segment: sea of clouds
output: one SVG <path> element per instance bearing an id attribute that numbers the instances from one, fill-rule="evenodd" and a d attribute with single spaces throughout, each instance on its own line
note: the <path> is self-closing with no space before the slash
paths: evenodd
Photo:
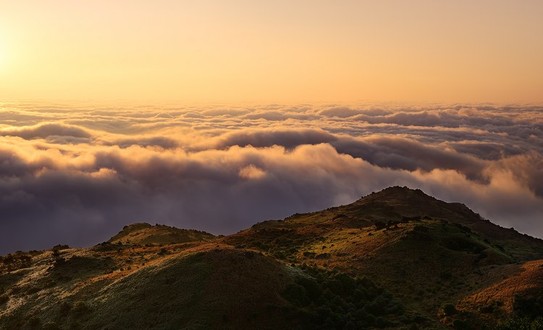
<path id="1" fill-rule="evenodd" d="M 362 106 L 312 105 L 285 106 L 279 105 L 234 107 L 220 106 L 166 108 L 141 107 L 121 108 L 78 108 L 63 106 L 38 107 L 30 104 L 2 104 L 0 108 L 0 254 L 18 250 L 39 249 L 62 243 L 78 246 L 90 245 L 106 240 L 126 224 L 143 221 L 204 230 L 217 234 L 230 234 L 263 220 L 282 218 L 297 212 L 313 211 L 354 201 L 364 195 L 394 185 L 418 188 L 440 199 L 461 202 L 495 223 L 543 238 L 543 106 L 442 105 L 414 107 L 367 105 Z"/>

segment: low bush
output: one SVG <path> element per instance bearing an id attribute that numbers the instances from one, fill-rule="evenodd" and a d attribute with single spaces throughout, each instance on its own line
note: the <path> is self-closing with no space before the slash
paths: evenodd
<path id="1" fill-rule="evenodd" d="M 395 325 L 389 320 L 404 313 L 404 306 L 390 294 L 366 278 L 355 278 L 342 273 L 337 273 L 311 268 L 304 268 L 305 276 L 301 276 L 287 287 L 283 294 L 284 298 L 308 315 L 313 328 L 317 329 L 346 328 L 354 329 L 372 327 L 389 327 Z"/>

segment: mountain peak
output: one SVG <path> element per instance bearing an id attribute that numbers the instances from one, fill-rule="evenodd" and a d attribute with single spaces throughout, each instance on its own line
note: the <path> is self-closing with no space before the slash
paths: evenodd
<path id="1" fill-rule="evenodd" d="M 374 192 L 362 198 L 363 199 L 370 197 L 377 198 L 413 198 L 413 197 L 430 199 L 431 200 L 436 200 L 435 198 L 425 193 L 420 189 L 413 189 L 406 186 L 392 186 L 382 190 L 378 192 Z"/>
<path id="2" fill-rule="evenodd" d="M 386 220 L 399 220 L 404 218 L 423 217 L 429 217 L 439 220 L 444 220 L 461 224 L 470 224 L 478 222 L 482 219 L 480 215 L 474 212 L 463 204 L 455 202 L 451 203 L 442 201 L 431 196 L 419 189 L 412 189 L 405 186 L 393 186 L 365 196 L 353 203 L 349 205 L 344 206 L 346 209 L 361 215 L 367 215 L 369 219 L 381 221 Z"/>

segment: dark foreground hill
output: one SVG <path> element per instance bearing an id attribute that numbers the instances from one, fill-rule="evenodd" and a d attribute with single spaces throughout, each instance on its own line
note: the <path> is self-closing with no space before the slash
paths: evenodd
<path id="1" fill-rule="evenodd" d="M 462 204 L 442 202 L 414 189 L 392 187 L 365 197 L 352 204 L 307 214 L 296 214 L 284 220 L 263 222 L 233 235 L 220 238 L 203 232 L 158 225 L 138 224 L 128 226 L 110 240 L 87 249 L 74 249 L 60 245 L 45 251 L 22 252 L 0 257 L 0 329 L 262 329 L 352 329 L 385 328 L 421 329 L 434 328 L 483 329 L 542 329 L 543 299 L 543 241 L 492 224 Z"/>

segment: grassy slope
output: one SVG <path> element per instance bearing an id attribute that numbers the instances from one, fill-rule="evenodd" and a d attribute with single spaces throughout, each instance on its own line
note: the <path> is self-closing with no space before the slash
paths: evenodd
<path id="1" fill-rule="evenodd" d="M 208 241 L 214 239 L 213 235 L 202 231 L 182 229 L 163 225 L 157 225 L 153 226 L 146 223 L 139 223 L 126 226 L 121 231 L 107 242 L 114 244 L 138 244 L 142 245 L 149 244 L 171 244 L 198 241 Z"/>
<path id="2" fill-rule="evenodd" d="M 543 257 L 543 242 L 509 229 L 502 228 L 487 221 L 461 204 L 443 202 L 430 197 L 417 190 L 394 187 L 366 197 L 352 204 L 309 214 L 298 214 L 281 221 L 270 221 L 258 224 L 249 229 L 224 239 L 229 243 L 242 248 L 254 248 L 259 249 L 287 262 L 302 263 L 337 270 L 355 275 L 364 275 L 368 276 L 400 298 L 407 307 L 427 320 L 441 319 L 450 325 L 454 319 L 442 315 L 442 307 L 449 303 L 455 305 L 463 298 L 519 272 L 518 263 Z M 476 312 L 472 305 L 470 311 Z"/>
<path id="3" fill-rule="evenodd" d="M 238 249 L 218 243 L 204 244 L 179 246 L 165 253 L 156 254 L 149 246 L 143 249 L 146 263 L 129 269 L 120 268 L 132 248 L 120 251 L 65 250 L 55 258 L 50 250 L 35 257 L 36 264 L 0 275 L 7 300 L 0 302 L 0 329 L 122 329 L 131 328 L 164 329 L 185 328 L 190 329 L 213 328 L 244 329 L 254 328 L 265 329 L 289 328 L 302 329 L 334 328 L 397 325 L 410 322 L 408 316 L 399 321 L 398 315 L 403 316 L 403 306 L 388 293 L 368 279 L 360 279 L 310 268 L 291 267 L 259 252 Z"/>
<path id="4" fill-rule="evenodd" d="M 122 279 L 104 290 L 96 300 L 101 302 L 96 304 L 86 323 L 86 328 L 93 329 L 107 327 L 120 328 L 124 327 L 133 328 L 214 328 L 223 323 L 234 328 L 243 328 L 261 326 L 268 328 L 282 325 L 277 313 L 280 307 L 286 304 L 279 295 L 284 285 L 280 279 L 287 276 L 284 270 L 277 262 L 253 252 L 227 249 L 213 249 L 170 259 L 158 265 L 146 268 Z M 250 316 L 245 313 L 244 309 L 254 311 Z"/>

